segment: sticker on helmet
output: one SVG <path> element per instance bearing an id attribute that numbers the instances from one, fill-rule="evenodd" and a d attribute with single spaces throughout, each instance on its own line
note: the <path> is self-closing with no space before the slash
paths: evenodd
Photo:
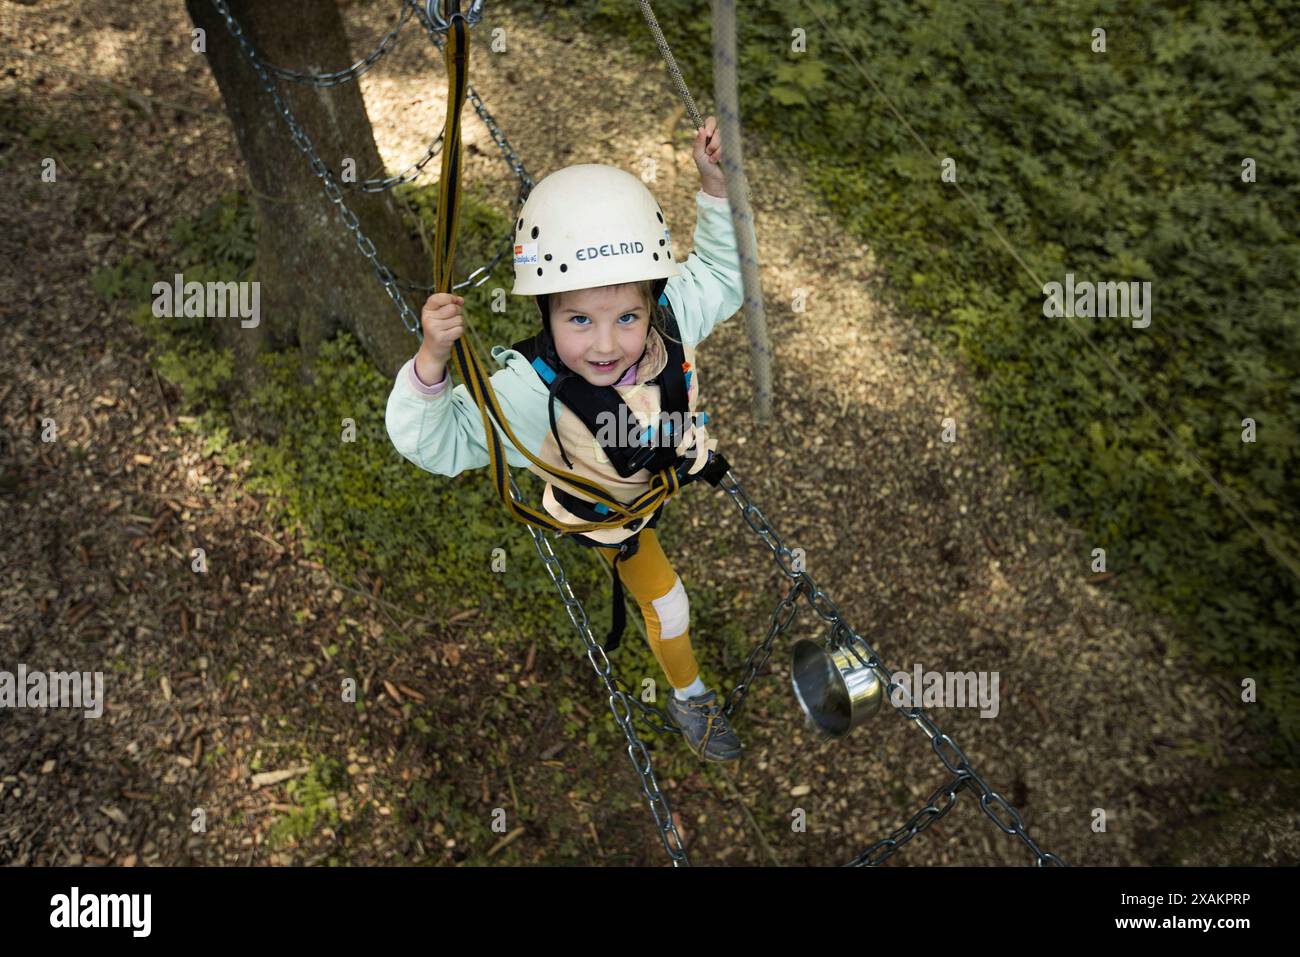
<path id="1" fill-rule="evenodd" d="M 514 262 L 516 265 L 525 264 L 534 264 L 538 263 L 537 243 L 531 243 L 515 244 L 514 249 Z"/>

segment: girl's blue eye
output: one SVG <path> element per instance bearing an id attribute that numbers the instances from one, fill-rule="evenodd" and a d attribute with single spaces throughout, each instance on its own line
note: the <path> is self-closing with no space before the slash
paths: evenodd
<path id="1" fill-rule="evenodd" d="M 590 322 L 590 318 L 580 314 L 576 314 L 571 317 L 570 321 L 582 326 Z M 623 325 L 629 325 L 637 321 L 637 315 L 634 313 L 626 313 L 619 319 L 631 318 L 632 321 Z M 586 322 L 579 322 L 579 320 L 586 320 Z"/>

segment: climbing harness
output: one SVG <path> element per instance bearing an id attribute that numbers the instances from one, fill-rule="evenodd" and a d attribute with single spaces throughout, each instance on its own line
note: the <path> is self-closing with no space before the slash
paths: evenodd
<path id="1" fill-rule="evenodd" d="M 654 475 L 646 492 L 629 504 L 620 502 L 601 486 L 577 474 L 553 467 L 530 452 L 525 444 L 517 439 L 498 401 L 487 373 L 463 336 L 453 342 L 453 359 L 461 381 L 480 412 L 489 458 L 488 468 L 494 487 L 511 517 L 528 525 L 560 533 L 576 533 L 620 527 L 629 521 L 648 517 L 681 487 L 675 469 L 665 467 Z M 466 89 L 470 47 L 468 25 L 457 0 L 449 0 L 446 35 L 446 57 L 449 85 L 448 108 L 445 128 L 449 149 L 444 152 L 439 189 L 438 223 L 434 248 L 434 285 L 440 291 L 451 288 L 453 259 L 458 224 L 460 163 L 460 116 Z M 614 517 L 605 520 L 573 524 L 561 523 L 545 512 L 519 502 L 509 493 L 505 450 L 498 429 L 505 434 L 516 450 L 552 481 L 566 484 L 575 492 L 608 508 Z"/>
<path id="2" fill-rule="evenodd" d="M 534 336 L 516 343 L 511 347 L 528 359 L 542 381 L 550 389 L 552 403 L 558 397 L 601 442 L 603 450 L 620 476 L 629 478 L 644 469 L 654 472 L 679 463 L 675 448 L 681 443 L 674 429 L 683 425 L 689 416 L 688 391 L 692 371 L 685 357 L 678 327 L 670 306 L 661 298 L 658 307 L 668 333 L 663 339 L 667 354 L 665 368 L 650 382 L 660 384 L 662 418 L 658 426 L 648 425 L 634 437 L 635 445 L 624 446 L 621 435 L 608 436 L 608 425 L 628 423 L 635 420 L 614 386 L 595 386 L 563 366 L 556 353 L 551 331 L 545 326 Z M 564 449 L 552 417 L 552 431 L 563 456 Z M 593 510 L 602 516 L 608 514 L 608 509 L 598 505 Z"/>
<path id="3" fill-rule="evenodd" d="M 667 335 L 663 338 L 667 357 L 664 369 L 646 384 L 659 384 L 661 399 L 661 418 L 658 426 L 648 425 L 634 437 L 633 445 L 625 445 L 619 435 L 610 436 L 604 424 L 629 422 L 632 416 L 615 387 L 594 385 L 564 367 L 556 352 L 552 335 L 545 318 L 537 335 L 517 342 L 511 348 L 526 357 L 550 392 L 550 424 L 558 449 L 571 466 L 555 423 L 554 403 L 557 398 L 577 417 L 596 440 L 619 475 L 627 478 L 644 469 L 654 472 L 666 466 L 676 470 L 680 487 L 700 477 L 714 483 L 727 466 L 721 458 L 690 475 L 693 459 L 677 456 L 674 450 L 679 443 L 673 427 L 690 417 L 691 423 L 707 421 L 707 413 L 689 414 L 688 392 L 692 371 L 685 357 L 676 320 L 666 296 L 660 295 L 658 305 Z M 624 591 L 618 568 L 619 562 L 636 554 L 640 532 L 656 526 L 663 509 L 662 504 L 649 519 L 636 519 L 623 525 L 637 533 L 619 545 L 619 553 L 612 562 L 612 623 L 603 643 L 606 652 L 618 647 L 626 626 Z M 554 486 L 553 495 L 566 510 L 586 521 L 597 522 L 609 517 L 605 506 L 591 503 Z M 581 546 L 610 547 L 578 533 L 569 536 Z"/>
<path id="4" fill-rule="evenodd" d="M 411 332 L 420 335 L 419 321 L 400 290 L 441 291 L 485 282 L 501 255 L 453 288 L 451 273 L 457 223 L 460 144 L 459 113 L 467 93 L 521 182 L 521 202 L 534 185 L 498 127 L 467 82 L 470 27 L 481 18 L 483 0 L 474 0 L 463 14 L 458 0 L 403 1 L 399 23 L 374 52 L 348 69 L 331 74 L 302 74 L 274 68 L 260 59 L 223 0 L 212 0 L 316 175 Z M 868 642 L 844 621 L 836 604 L 817 584 L 746 494 L 723 456 L 711 450 L 706 466 L 691 476 L 682 463 L 668 463 L 659 469 L 650 491 L 629 505 L 615 501 L 599 486 L 526 456 L 553 477 L 574 487 L 584 498 L 566 492 L 566 507 L 588 522 L 567 527 L 526 506 L 509 470 L 493 422 L 515 441 L 477 358 L 457 340 L 454 349 L 458 373 L 481 411 L 490 452 L 492 477 L 511 515 L 527 525 L 537 551 L 604 687 L 612 715 L 628 742 L 627 750 L 665 849 L 675 866 L 689 865 L 668 801 L 658 785 L 649 753 L 634 728 L 633 716 L 658 732 L 681 733 L 662 710 L 640 701 L 614 674 L 605 650 L 591 632 L 589 619 L 544 531 L 573 534 L 642 521 L 653 528 L 667 499 L 690 481 L 704 479 L 727 493 L 752 531 L 768 546 L 779 569 L 793 583 L 772 613 L 766 636 L 750 651 L 741 678 L 727 695 L 723 711 L 729 718 L 739 710 L 753 681 L 770 658 L 776 639 L 790 627 L 801 595 L 829 626 L 826 650 L 876 676 L 886 701 L 927 736 L 936 755 L 952 775 L 901 828 L 857 854 L 847 866 L 877 866 L 951 810 L 960 789 L 978 793 L 980 807 L 1004 833 L 1017 837 L 1035 854 L 1037 865 L 1063 865 L 1058 857 L 1041 849 L 1027 831 L 1019 813 L 978 775 L 961 749 L 919 706 L 904 707 L 897 702 L 892 674 Z M 445 137 L 433 285 L 399 280 L 378 258 L 375 249 L 344 200 L 338 179 L 325 165 L 280 96 L 273 77 L 323 86 L 355 80 L 391 49 L 410 11 L 418 16 L 435 46 L 445 54 L 450 84 L 448 118 L 439 142 Z M 720 108 L 729 193 L 734 208 L 743 197 L 738 116 Z M 734 86 L 734 12 L 732 0 L 715 0 L 715 60 L 730 61 Z M 646 0 L 640 1 L 660 50 L 697 127 L 703 125 Z M 758 263 L 746 253 L 747 301 Z M 533 350 L 530 359 L 546 358 L 545 342 L 517 343 Z M 678 402 L 669 382 L 664 401 Z M 658 467 L 663 460 L 652 453 L 649 460 Z M 635 539 L 620 556 L 635 552 Z"/>

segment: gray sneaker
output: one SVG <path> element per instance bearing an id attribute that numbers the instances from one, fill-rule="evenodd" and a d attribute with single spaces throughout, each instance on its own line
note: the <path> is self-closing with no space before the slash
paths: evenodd
<path id="1" fill-rule="evenodd" d="M 707 760 L 718 761 L 734 760 L 740 757 L 742 748 L 738 738 L 730 728 L 720 706 L 716 702 L 716 692 L 710 691 L 683 701 L 674 693 L 670 693 L 667 712 L 682 731 L 686 744 L 697 756 Z"/>

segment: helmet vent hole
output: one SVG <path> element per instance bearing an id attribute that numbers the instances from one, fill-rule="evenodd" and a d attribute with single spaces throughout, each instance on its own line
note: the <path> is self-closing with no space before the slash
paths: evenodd
<path id="1" fill-rule="evenodd" d="M 562 263 L 559 268 L 562 273 L 567 271 L 567 264 Z"/>
<path id="2" fill-rule="evenodd" d="M 659 258 L 658 253 L 653 253 L 653 257 L 656 262 Z"/>
<path id="3" fill-rule="evenodd" d="M 538 267 L 537 272 L 537 274 L 539 277 L 543 275 L 543 269 L 540 267 Z"/>
<path id="4" fill-rule="evenodd" d="M 517 229 L 521 230 L 523 227 L 523 222 L 522 218 L 520 218 L 517 225 Z"/>
<path id="5" fill-rule="evenodd" d="M 665 240 L 660 238 L 659 243 L 660 247 L 665 245 Z"/>
<path id="6" fill-rule="evenodd" d="M 661 212 L 657 210 L 656 214 L 660 222 L 663 223 L 664 219 Z"/>
<path id="7" fill-rule="evenodd" d="M 545 254 L 544 259 L 549 262 L 553 259 L 552 254 Z"/>
<path id="8" fill-rule="evenodd" d="M 536 226 L 534 226 L 531 231 L 531 237 L 535 239 L 538 237 L 539 232 L 539 228 Z"/>

